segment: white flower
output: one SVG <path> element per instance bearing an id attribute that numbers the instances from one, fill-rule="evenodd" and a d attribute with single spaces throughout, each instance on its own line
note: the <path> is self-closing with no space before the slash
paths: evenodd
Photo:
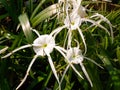
<path id="1" fill-rule="evenodd" d="M 72 37 L 72 31 L 77 30 L 78 30 L 80 36 L 81 36 L 85 49 L 84 54 L 87 52 L 87 48 L 84 36 L 81 29 L 80 28 L 81 24 L 84 22 L 89 22 L 93 24 L 91 25 L 86 29 L 93 27 L 94 26 L 96 26 L 102 28 L 104 30 L 110 35 L 110 34 L 107 28 L 106 29 L 103 25 L 99 24 L 103 21 L 109 25 L 112 38 L 112 43 L 113 41 L 113 34 L 112 25 L 108 19 L 102 15 L 97 13 L 98 14 L 93 15 L 90 17 L 86 17 L 87 15 L 85 8 L 81 5 L 81 1 L 83 0 L 60 0 L 58 1 L 63 3 L 62 5 L 64 9 L 63 8 L 63 13 L 65 13 L 64 16 L 65 14 L 64 18 L 65 16 L 64 22 L 64 26 L 65 26 L 67 27 L 64 27 L 68 29 L 68 33 L 66 37 L 65 42 L 65 44 L 67 40 L 67 47 L 68 49 L 71 45 Z"/>
<path id="2" fill-rule="evenodd" d="M 86 59 L 90 61 L 95 64 L 101 68 L 103 68 L 93 60 L 82 55 L 82 51 L 79 49 L 79 45 L 78 41 L 76 41 L 78 46 L 77 47 L 73 47 L 73 49 L 71 46 L 71 48 L 67 50 L 66 55 L 67 53 L 66 57 L 67 55 L 67 60 L 69 60 L 71 64 L 80 64 L 82 70 L 89 82 L 92 88 L 93 85 L 91 80 L 86 70 L 84 65 L 83 64 L 84 59 Z M 60 83 L 62 83 L 64 77 L 66 73 L 70 66 L 70 65 L 69 63 L 65 70 L 61 79 Z M 72 69 L 76 72 L 77 72 L 79 71 L 77 71 L 74 69 Z M 78 74 L 79 73 L 77 73 L 77 74 Z M 82 76 L 81 75 L 81 77 L 82 77 Z"/>
<path id="3" fill-rule="evenodd" d="M 55 41 L 53 37 L 49 35 L 45 34 L 47 35 L 42 35 L 38 37 L 38 38 L 34 40 L 33 44 L 33 48 L 36 54 L 41 56 L 45 56 L 46 55 L 45 50 L 47 53 L 51 53 L 52 52 L 54 47 L 55 47 Z"/>
<path id="4" fill-rule="evenodd" d="M 87 52 L 87 48 L 83 33 L 82 34 L 82 30 L 79 28 L 81 24 L 81 18 L 79 14 L 78 16 L 78 14 L 73 12 L 72 14 L 71 12 L 69 16 L 66 16 L 65 20 L 64 21 L 64 25 L 60 27 L 56 28 L 58 29 L 53 30 L 53 32 L 51 33 L 55 34 L 53 33 L 57 34 L 55 36 L 59 33 L 61 32 L 59 31 L 61 31 L 65 28 L 69 29 L 68 30 L 65 41 L 64 42 L 65 45 L 67 40 L 67 48 L 70 48 L 72 39 L 72 32 L 75 30 L 77 30 L 82 39 L 85 49 L 84 54 Z"/>
<path id="5" fill-rule="evenodd" d="M 81 24 L 81 18 L 78 14 L 74 14 L 74 16 L 72 12 L 68 17 L 67 15 L 64 21 L 65 26 L 69 29 L 72 30 L 76 30 Z"/>
<path id="6" fill-rule="evenodd" d="M 83 61 L 83 57 L 82 52 L 79 48 L 75 47 L 74 48 L 70 48 L 67 52 L 68 61 L 69 59 L 71 63 L 77 64 L 82 62 Z"/>
<path id="7" fill-rule="evenodd" d="M 78 47 L 73 47 L 75 48 L 70 48 L 67 53 L 68 61 L 69 59 L 71 63 L 76 64 L 80 64 L 81 67 L 86 77 L 90 83 L 91 87 L 92 85 L 93 87 L 92 82 L 84 66 L 82 62 L 83 62 L 84 58 L 81 51 Z"/>
<path id="8" fill-rule="evenodd" d="M 84 36 L 81 29 L 80 28 L 82 21 L 81 17 L 82 18 L 85 17 L 87 15 L 85 11 L 85 8 L 81 5 L 81 1 L 83 0 L 59 0 L 58 3 L 60 3 L 64 9 L 63 8 L 63 13 L 65 13 L 63 17 L 65 17 L 64 20 L 64 25 L 62 27 L 67 28 L 68 30 L 65 41 L 64 42 L 64 47 L 66 44 L 68 49 L 69 48 L 70 48 L 73 34 L 74 29 L 75 30 L 77 30 L 81 38 L 85 48 L 84 53 L 84 55 L 87 51 L 87 48 Z M 63 29 L 64 28 L 61 28 L 61 30 L 59 32 Z M 62 2 L 64 4 L 61 4 Z M 67 41 L 67 44 L 66 43 Z"/>
<path id="9" fill-rule="evenodd" d="M 59 86 L 59 90 L 60 88 L 60 82 L 58 77 L 57 72 L 54 65 L 51 57 L 50 54 L 53 50 L 54 48 L 60 52 L 64 57 L 66 57 L 64 53 L 67 51 L 61 47 L 56 45 L 55 42 L 55 37 L 57 32 L 54 32 L 48 35 L 48 34 L 43 35 L 39 35 L 39 34 L 35 29 L 31 29 L 38 35 L 38 38 L 33 41 L 33 44 L 30 44 L 22 46 L 14 50 L 6 55 L 0 58 L 6 58 L 13 54 L 14 53 L 22 49 L 30 47 L 33 47 L 33 49 L 36 54 L 32 60 L 31 61 L 29 65 L 25 75 L 23 79 L 16 89 L 19 89 L 23 83 L 24 83 L 27 78 L 27 77 L 29 74 L 29 72 L 34 62 L 38 56 L 47 56 L 48 58 L 48 60 L 54 75 L 55 75 L 56 80 L 57 79 Z"/>

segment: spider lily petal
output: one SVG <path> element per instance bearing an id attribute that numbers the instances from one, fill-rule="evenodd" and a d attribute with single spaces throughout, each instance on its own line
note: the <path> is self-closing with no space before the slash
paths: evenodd
<path id="1" fill-rule="evenodd" d="M 85 22 L 89 22 L 93 24 L 92 26 L 97 26 L 101 28 L 107 32 L 108 34 L 109 35 L 110 35 L 109 31 L 104 27 L 101 25 L 100 26 L 100 21 L 95 21 L 90 19 L 84 18 L 82 18 L 82 21 Z"/>
<path id="2" fill-rule="evenodd" d="M 81 61 L 80 65 L 82 69 L 82 70 L 89 82 L 91 86 L 92 88 L 93 86 L 92 82 L 84 66 L 82 62 Z"/>
<path id="3" fill-rule="evenodd" d="M 80 18 L 81 17 L 82 18 L 87 16 L 87 14 L 85 8 L 81 5 L 81 1 L 83 0 L 79 0 L 75 1 L 77 0 L 72 0 L 72 2 L 71 3 L 73 8 L 72 8 L 71 12 L 73 15 L 78 14 Z"/>
<path id="4" fill-rule="evenodd" d="M 103 69 L 105 69 L 93 60 L 89 58 L 85 57 L 84 58 L 90 61 L 99 67 Z"/>
<path id="5" fill-rule="evenodd" d="M 61 87 L 60 86 L 60 82 L 56 71 L 51 57 L 49 53 L 45 50 L 45 52 L 48 58 L 49 63 L 53 72 L 53 73 L 55 76 L 59 85 L 59 90 Z"/>
<path id="6" fill-rule="evenodd" d="M 8 46 L 6 46 L 6 47 L 0 50 L 0 54 L 4 53 L 8 48 Z"/>
<path id="7" fill-rule="evenodd" d="M 78 26 L 78 31 L 82 39 L 85 49 L 84 54 L 86 54 L 87 50 L 87 46 L 85 41 L 84 36 L 80 28 Z"/>
<path id="8" fill-rule="evenodd" d="M 61 84 L 67 71 L 69 69 L 70 65 L 66 65 L 68 66 L 66 67 L 64 72 L 63 73 L 62 77 L 60 81 L 60 85 Z"/>
<path id="9" fill-rule="evenodd" d="M 112 43 L 113 41 L 113 36 L 114 38 L 113 33 L 112 24 L 110 22 L 107 18 L 100 14 L 96 13 L 96 14 L 91 16 L 90 18 L 92 18 L 96 17 L 100 18 L 100 20 L 105 22 L 109 25 L 112 38 Z"/>
<path id="10" fill-rule="evenodd" d="M 30 44 L 26 45 L 25 45 L 18 48 L 14 50 L 6 55 L 0 58 L 6 58 L 13 54 L 14 53 L 20 50 L 25 48 L 32 47 L 32 45 Z"/>
<path id="11" fill-rule="evenodd" d="M 31 62 L 30 63 L 27 70 L 25 75 L 23 79 L 19 85 L 17 86 L 16 90 L 18 90 L 23 84 L 26 80 L 28 75 L 29 75 L 29 72 L 33 64 L 38 56 L 39 55 L 35 55 Z"/>
<path id="12" fill-rule="evenodd" d="M 64 26 L 59 27 L 51 32 L 50 35 L 53 36 L 54 36 L 54 39 L 58 33 L 61 33 L 59 32 L 63 30 L 62 29 L 66 28 L 65 24 Z"/>
<path id="13" fill-rule="evenodd" d="M 39 32 L 35 29 L 33 29 L 31 28 L 32 31 L 36 33 L 39 38 L 40 36 Z"/>

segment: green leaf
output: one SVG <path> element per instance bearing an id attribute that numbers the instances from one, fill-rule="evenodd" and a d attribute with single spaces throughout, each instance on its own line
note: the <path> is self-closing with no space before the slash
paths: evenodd
<path id="1" fill-rule="evenodd" d="M 118 45 L 116 53 L 119 63 L 120 63 L 120 47 Z"/>
<path id="2" fill-rule="evenodd" d="M 58 9 L 58 4 L 54 4 L 50 6 L 45 9 L 39 13 L 32 19 L 31 20 L 32 26 L 34 27 L 38 25 L 39 23 L 53 15 L 57 13 Z"/>
<path id="3" fill-rule="evenodd" d="M 35 9 L 32 14 L 30 20 L 33 19 L 33 18 L 38 11 L 39 9 L 46 0 L 41 0 L 41 1 Z"/>
<path id="4" fill-rule="evenodd" d="M 8 16 L 10 15 L 8 13 L 4 13 L 6 14 L 0 15 L 0 20 L 1 20 L 7 17 Z"/>
<path id="5" fill-rule="evenodd" d="M 31 43 L 32 43 L 33 39 L 32 31 L 31 28 L 29 20 L 26 14 L 25 13 L 21 15 L 20 14 L 19 19 L 20 23 L 22 27 L 24 33 L 28 42 Z"/>
<path id="6" fill-rule="evenodd" d="M 112 90 L 119 90 L 120 88 L 120 76 L 118 72 L 119 72 L 118 69 L 117 69 L 114 67 L 113 66 L 111 62 L 110 63 L 110 58 L 104 50 L 103 51 L 102 49 L 100 54 L 98 54 L 98 57 L 102 60 L 110 75 L 111 81 L 112 79 L 111 84 L 114 89 Z"/>

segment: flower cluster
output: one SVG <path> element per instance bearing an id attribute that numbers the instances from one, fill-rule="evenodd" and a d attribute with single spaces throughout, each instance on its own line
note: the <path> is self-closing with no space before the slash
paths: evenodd
<path id="1" fill-rule="evenodd" d="M 83 24 L 81 23 L 91 23 L 89 27 L 87 28 L 90 28 L 94 26 L 96 26 L 103 29 L 104 30 L 110 35 L 110 33 L 113 39 L 113 35 L 112 26 L 108 19 L 106 18 L 102 15 L 97 13 L 89 17 L 86 12 L 85 10 L 86 10 L 81 4 L 82 0 L 58 0 L 58 3 L 60 7 L 57 14 L 58 16 L 58 20 L 62 15 L 63 19 L 63 25 L 58 27 L 49 34 L 40 35 L 38 31 L 34 29 L 31 28 L 32 31 L 35 32 L 38 37 L 34 40 L 32 44 L 28 44 L 20 47 L 16 49 L 1 58 L 6 58 L 16 52 L 22 49 L 29 48 L 27 47 L 32 47 L 35 53 L 35 55 L 33 59 L 31 61 L 26 72 L 25 76 L 22 81 L 18 86 L 16 89 L 20 88 L 21 86 L 25 81 L 34 62 L 38 56 L 46 56 L 48 57 L 48 61 L 50 65 L 54 75 L 59 85 L 59 90 L 60 88 L 60 86 L 66 73 L 69 68 L 70 66 L 80 78 L 84 79 L 82 75 L 79 72 L 74 66 L 74 64 L 78 64 L 80 65 L 82 70 L 89 82 L 91 86 L 93 86 L 92 82 L 85 68 L 83 62 L 85 58 L 98 66 L 102 68 L 102 67 L 93 60 L 89 58 L 85 57 L 85 55 L 87 51 L 87 47 L 83 33 L 81 28 L 79 27 Z M 67 64 L 67 66 L 63 74 L 61 80 L 58 76 L 57 71 L 54 66 L 52 58 L 50 54 L 52 53 L 55 48 L 64 58 L 64 60 Z M 55 41 L 56 41 L 56 36 L 63 30 L 67 29 L 65 30 L 67 30 L 66 38 L 64 40 L 64 45 L 58 46 Z M 77 39 L 73 38 L 73 32 L 74 32 L 77 31 L 82 40 L 84 47 L 84 54 L 82 54 L 82 49 L 80 49 L 79 41 Z M 106 22 L 109 26 L 111 31 L 109 32 L 102 24 L 101 26 L 101 22 Z M 73 41 L 74 39 L 77 44 L 77 46 L 73 47 L 72 44 Z"/>

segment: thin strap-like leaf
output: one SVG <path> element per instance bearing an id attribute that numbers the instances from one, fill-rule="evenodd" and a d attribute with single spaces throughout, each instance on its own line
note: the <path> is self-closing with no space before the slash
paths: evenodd
<path id="1" fill-rule="evenodd" d="M 25 13 L 21 15 L 20 14 L 19 19 L 20 23 L 22 27 L 24 33 L 29 43 L 32 43 L 33 42 L 33 38 L 30 24 L 29 20 L 26 14 Z"/>
<path id="2" fill-rule="evenodd" d="M 33 18 L 38 11 L 39 9 L 46 0 L 41 0 L 41 1 L 35 9 L 32 14 L 30 20 Z"/>
<path id="3" fill-rule="evenodd" d="M 50 6 L 45 9 L 39 13 L 32 19 L 31 18 L 31 22 L 33 27 L 37 26 L 39 23 L 53 15 L 55 15 L 58 11 L 59 4 L 58 6 L 58 4 L 54 4 Z"/>

